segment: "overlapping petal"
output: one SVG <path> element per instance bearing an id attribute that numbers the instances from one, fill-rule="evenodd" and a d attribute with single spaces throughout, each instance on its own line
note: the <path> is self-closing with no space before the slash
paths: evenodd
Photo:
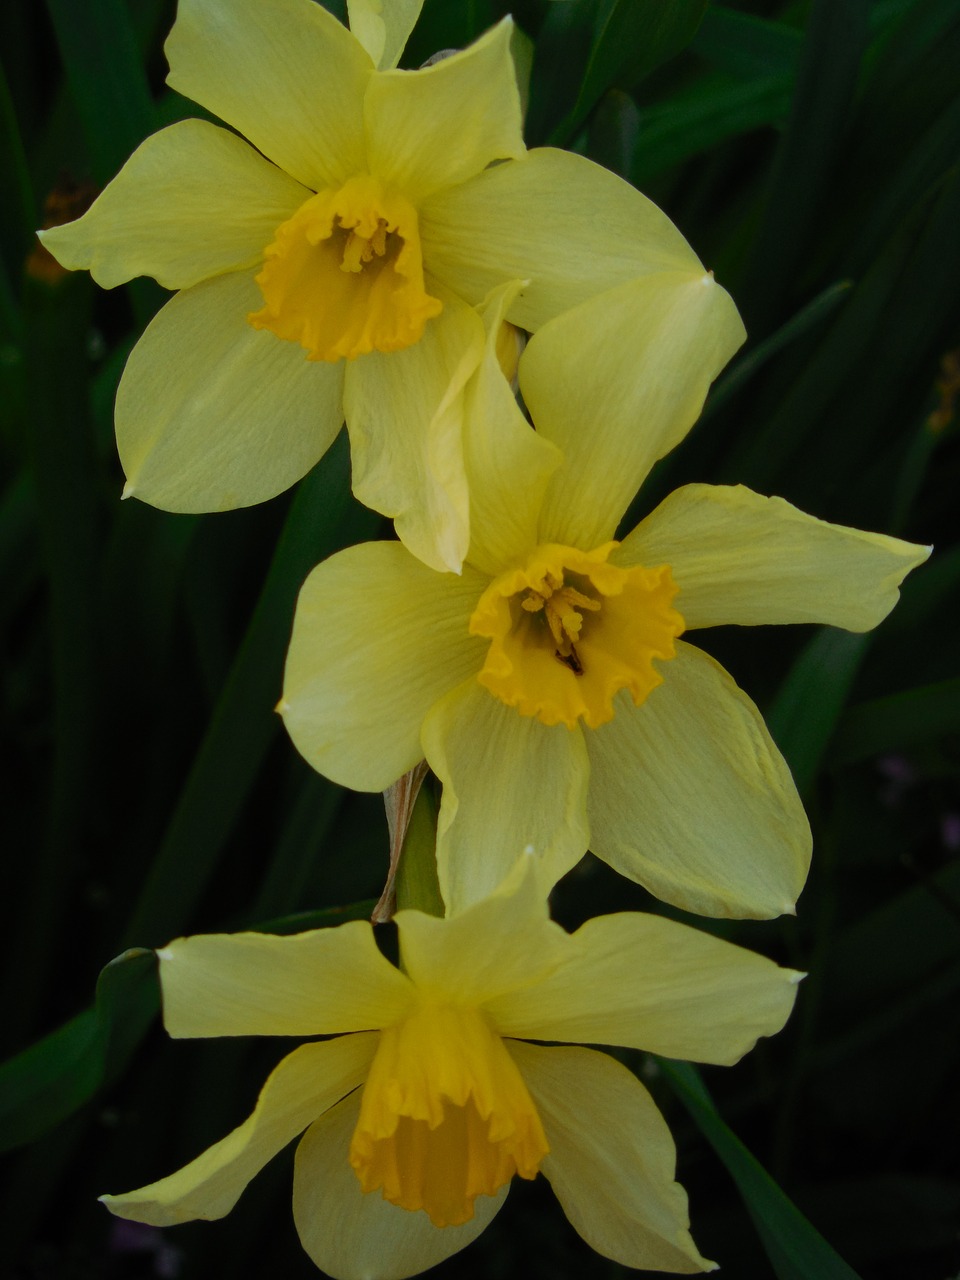
<path id="1" fill-rule="evenodd" d="M 199 935 L 177 939 L 159 952 L 165 1028 L 172 1037 L 204 1037 L 250 1035 L 309 1036 L 369 1030 L 391 1024 L 403 1012 L 412 998 L 412 984 L 379 952 L 369 923 L 355 920 L 335 929 L 320 929 L 286 938 L 251 932 L 226 935 Z"/>
<path id="2" fill-rule="evenodd" d="M 521 285 L 515 281 L 495 290 L 480 308 L 486 331 L 486 342 L 482 362 L 467 387 L 463 427 L 464 464 L 470 494 L 470 563 L 495 577 L 505 565 L 518 560 L 537 544 L 538 510 L 550 476 L 562 462 L 561 451 L 543 436 L 529 428 L 502 369 L 497 351 L 505 311 Z"/>
<path id="3" fill-rule="evenodd" d="M 667 1057 L 728 1065 L 738 1061 L 761 1037 L 779 1032 L 793 1008 L 799 976 L 756 954 L 660 916 L 630 912 L 591 918 L 572 936 L 565 962 L 533 987 L 519 988 L 491 1001 L 486 1009 L 502 1035 L 577 1043 L 621 1045 L 647 1050 Z"/>
<path id="4" fill-rule="evenodd" d="M 100 1197 L 112 1213 L 120 1217 L 157 1226 L 167 1226 L 199 1218 L 213 1220 L 229 1213 L 248 1183 L 270 1159 L 320 1115 L 363 1082 L 373 1057 L 379 1036 L 373 1032 L 303 1045 L 284 1058 L 267 1079 L 251 1116 L 235 1130 L 176 1173 L 140 1189 L 119 1195 Z"/>
<path id="5" fill-rule="evenodd" d="M 540 519 L 540 538 L 590 549 L 608 540 L 651 466 L 682 439 L 699 414 L 711 381 L 745 338 L 743 326 L 732 300 L 709 274 L 674 272 L 647 275 L 593 298 L 547 324 L 529 343 L 520 361 L 520 387 L 538 430 L 562 449 L 566 461 L 549 483 Z"/>
<path id="6" fill-rule="evenodd" d="M 347 0 L 347 5 L 350 30 L 363 46 L 378 68 L 394 68 L 399 60 L 409 35 L 415 25 L 423 4 L 423 0 L 392 0 L 385 5 L 379 0 Z"/>
<path id="7" fill-rule="evenodd" d="M 344 26 L 313 0 L 180 0 L 176 21 L 164 47 L 170 67 L 168 84 L 213 113 L 247 137 L 265 156 L 312 190 L 340 186 L 351 174 L 365 169 L 362 117 L 363 99 L 373 68 L 366 51 Z"/>
<path id="8" fill-rule="evenodd" d="M 663 900 L 702 915 L 769 918 L 792 910 L 807 875 L 811 850 L 809 827 L 791 775 L 755 706 L 716 662 L 689 644 L 677 642 L 677 655 L 664 669 L 664 680 L 639 708 L 621 693 L 616 718 L 586 737 L 591 766 L 589 809 L 593 851 L 623 874 L 639 882 Z"/>
<path id="9" fill-rule="evenodd" d="M 251 274 L 244 272 L 217 277 L 175 295 L 154 318 L 130 356 L 116 398 L 117 445 L 128 482 L 125 493 L 172 511 L 212 511 L 253 504 L 274 496 L 302 477 L 321 457 L 341 429 L 341 367 L 307 362 L 299 348 L 251 328 L 244 319 L 258 297 Z"/>
<path id="10" fill-rule="evenodd" d="M 544 874 L 552 883 L 573 866 L 586 851 L 589 841 L 585 800 L 590 769 L 582 732 L 559 725 L 548 727 L 535 718 L 523 716 L 493 697 L 472 677 L 433 705 L 421 731 L 425 758 L 444 785 L 438 825 L 437 856 L 440 887 L 448 915 L 458 913 L 496 889 L 510 871 L 527 845 L 543 860 Z"/>
<path id="11" fill-rule="evenodd" d="M 394 518 L 398 535 L 417 557 L 434 569 L 459 571 L 469 544 L 469 499 L 463 454 L 463 432 L 466 409 L 465 387 L 481 360 L 484 347 L 484 327 L 475 310 L 445 292 L 443 312 L 428 324 L 419 342 L 396 353 L 372 352 L 349 365 L 345 372 L 344 407 L 350 431 L 354 494 L 366 505 Z"/>
<path id="12" fill-rule="evenodd" d="M 742 486 L 713 486 L 698 484 L 677 489 L 625 539 L 613 558 L 619 563 L 669 564 L 681 591 L 678 601 L 689 629 L 727 624 L 752 625 L 816 622 L 861 632 L 876 626 L 896 604 L 903 577 L 927 558 L 931 549 L 884 535 L 827 523 L 801 511 L 779 497 L 763 497 Z"/>
<path id="13" fill-rule="evenodd" d="M 522 856 L 498 891 L 453 918 L 440 919 L 415 911 L 399 911 L 396 917 L 405 972 L 422 993 L 477 1006 L 486 1005 L 507 993 L 540 983 L 563 963 L 570 950 L 570 936 L 550 920 L 539 860 L 531 853 Z"/>
<path id="14" fill-rule="evenodd" d="M 370 169 L 417 204 L 435 192 L 461 183 L 494 162 L 524 155 L 521 110 L 510 46 L 513 22 L 507 17 L 466 49 L 420 71 L 389 71 L 371 78 L 364 103 L 366 147 Z M 500 283 L 508 274 L 501 271 L 494 283 Z"/>
<path id="15" fill-rule="evenodd" d="M 547 1048 L 514 1041 L 506 1043 L 538 1108 L 551 1149 L 541 1166 L 573 1227 L 595 1251 L 629 1267 L 688 1274 L 714 1269 L 699 1253 L 690 1236 L 686 1194 L 674 1180 L 676 1153 L 669 1129 L 646 1090 L 627 1069 L 604 1054 L 582 1048 Z"/>
<path id="16" fill-rule="evenodd" d="M 703 273 L 695 254 L 667 216 L 625 181 L 586 158 L 567 152 L 547 148 L 534 150 L 518 163 L 490 167 L 452 188 L 439 190 L 421 205 L 421 235 L 430 272 L 475 305 L 506 278 L 528 280 L 509 312 L 509 320 L 533 332 L 555 316 L 602 292 L 642 275 L 667 271 Z"/>
<path id="17" fill-rule="evenodd" d="M 287 729 L 299 751 L 318 771 L 357 790 L 382 790 L 421 760 L 420 727 L 431 705 L 482 665 L 483 641 L 468 634 L 468 621 L 485 581 L 467 565 L 462 576 L 436 573 L 415 559 L 398 543 L 365 543 L 342 551 L 313 570 L 301 590 L 286 667 L 282 711 Z"/>
<path id="18" fill-rule="evenodd" d="M 377 1192 L 365 1194 L 348 1160 L 349 1145 L 359 1116 L 360 1093 L 345 1099 L 312 1125 L 298 1146 L 295 1163 L 293 1212 L 302 1245 L 317 1266 L 336 1280 L 399 1280 L 426 1270 L 465 1247 L 487 1227 L 502 1205 L 510 1185 L 505 1185 L 495 1197 L 478 1196 L 473 1219 L 460 1226 L 434 1227 L 426 1212 L 405 1210 L 388 1202 Z"/>
<path id="19" fill-rule="evenodd" d="M 211 276 L 258 264 L 276 229 L 311 193 L 231 132 L 200 120 L 184 120 L 147 138 L 85 214 L 76 221 L 38 233 L 43 243 L 68 270 L 87 269 L 101 287 L 112 288 L 139 275 L 151 276 L 169 290 L 186 288 Z"/>

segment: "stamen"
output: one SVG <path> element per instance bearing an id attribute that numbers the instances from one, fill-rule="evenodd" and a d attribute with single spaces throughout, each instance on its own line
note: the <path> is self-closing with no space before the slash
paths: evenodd
<path id="1" fill-rule="evenodd" d="M 359 233 L 354 229 L 350 230 L 344 247 L 341 264 L 341 270 L 355 273 L 359 272 L 376 257 L 384 258 L 387 248 L 387 223 L 381 217 L 372 236 L 368 238 Z M 340 226 L 344 224 L 338 221 Z"/>
<path id="2" fill-rule="evenodd" d="M 583 667 L 576 658 L 576 666 L 567 662 L 573 650 L 573 642 L 578 639 L 583 625 L 583 619 L 579 610 L 594 612 L 601 610 L 601 603 L 570 586 L 563 585 L 563 579 L 554 574 L 548 574 L 548 581 L 542 592 L 530 590 L 520 599 L 521 607 L 528 612 L 535 613 L 542 610 L 557 647 L 556 656 L 578 674 L 582 674 Z"/>
<path id="3" fill-rule="evenodd" d="M 470 620 L 470 632 L 492 641 L 478 681 L 490 692 L 525 715 L 536 716 L 548 725 L 563 723 L 573 729 L 581 719 L 593 729 L 613 718 L 615 694 L 626 687 L 638 706 L 663 679 L 653 662 L 675 656 L 674 640 L 684 629 L 683 617 L 670 604 L 677 591 L 668 566 L 622 568 L 608 562 L 616 543 L 609 543 L 589 553 L 550 543 L 537 548 L 522 567 L 506 572 L 491 583 Z"/>
<path id="4" fill-rule="evenodd" d="M 412 204 L 364 173 L 351 178 L 339 191 L 322 191 L 308 200 L 276 231 L 274 241 L 264 250 L 264 266 L 257 278 L 266 306 L 247 317 L 251 325 L 303 346 L 310 359 L 331 362 L 376 351 L 398 351 L 420 340 L 427 320 L 441 312 L 442 303 L 425 292 L 417 213 Z"/>

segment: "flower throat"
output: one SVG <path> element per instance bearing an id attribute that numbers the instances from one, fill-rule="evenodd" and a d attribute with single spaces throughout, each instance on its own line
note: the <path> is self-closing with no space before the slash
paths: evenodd
<path id="1" fill-rule="evenodd" d="M 273 242 L 264 250 L 264 266 L 256 278 L 264 299 L 264 308 L 247 316 L 250 324 L 302 345 L 311 360 L 334 362 L 374 352 L 400 351 L 420 340 L 427 321 L 441 312 L 442 303 L 425 292 L 417 213 L 412 204 L 368 174 L 352 177 L 341 189 L 318 192 L 277 228 Z"/>

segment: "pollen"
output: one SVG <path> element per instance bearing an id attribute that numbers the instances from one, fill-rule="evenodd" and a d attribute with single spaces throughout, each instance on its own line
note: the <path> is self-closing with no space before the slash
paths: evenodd
<path id="1" fill-rule="evenodd" d="M 663 679 L 653 661 L 667 661 L 675 655 L 675 639 L 684 630 L 684 619 L 672 603 L 677 591 L 669 566 L 623 568 L 608 561 L 618 543 L 610 542 L 588 553 L 553 543 L 539 546 L 523 565 L 502 574 L 489 585 L 470 619 L 470 632 L 491 640 L 483 668 L 478 675 L 479 682 L 503 702 L 551 726 L 562 723 L 573 729 L 580 720 L 593 729 L 614 718 L 614 695 L 626 687 L 638 706 Z"/>
<path id="2" fill-rule="evenodd" d="M 492 1196 L 515 1175 L 532 1180 L 549 1149 L 538 1113 L 518 1070 L 502 1041 L 478 1009 L 425 1004 L 396 1026 L 384 1030 L 366 1083 L 349 1159 L 364 1192 L 380 1191 L 387 1201 L 410 1211 L 424 1210 L 437 1228 L 461 1224 L 472 1219 L 477 1195 Z"/>
<path id="3" fill-rule="evenodd" d="M 409 202 L 369 175 L 355 175 L 341 189 L 321 191 L 304 203 L 278 230 L 264 252 L 264 267 L 256 278 L 266 305 L 247 317 L 253 328 L 270 330 L 281 338 L 301 344 L 310 360 L 333 362 L 370 353 L 397 351 L 418 342 L 428 321 L 442 310 L 442 302 L 426 293 L 417 212 Z"/>

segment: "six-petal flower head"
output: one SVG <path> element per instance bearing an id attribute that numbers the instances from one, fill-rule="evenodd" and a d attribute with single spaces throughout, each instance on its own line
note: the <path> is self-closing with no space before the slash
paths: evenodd
<path id="1" fill-rule="evenodd" d="M 443 782 L 437 851 L 440 886 L 448 912 L 460 911 L 499 884 L 516 841 L 533 846 L 557 879 L 588 849 L 668 902 L 707 915 L 769 917 L 794 909 L 811 857 L 809 827 L 792 779 L 755 706 L 713 658 L 677 637 L 686 629 L 732 624 L 820 622 L 861 632 L 877 624 L 894 605 L 902 578 L 930 549 L 816 520 L 783 501 L 736 487 L 691 485 L 676 491 L 620 542 L 617 524 L 654 461 L 679 442 L 697 416 L 710 381 L 742 341 L 742 325 L 728 296 L 706 275 L 667 273 L 628 283 L 553 319 L 532 338 L 520 360 L 519 385 L 537 430 L 524 437 L 508 425 L 519 408 L 491 376 L 472 380 L 483 430 L 468 436 L 467 458 L 486 481 L 471 486 L 473 541 L 461 576 L 435 573 L 395 543 L 363 543 L 331 557 L 308 576 L 298 603 L 280 708 L 296 747 L 317 770 L 354 789 L 382 790 L 424 757 Z M 484 369 L 494 364 L 492 329 Z"/>
<path id="2" fill-rule="evenodd" d="M 118 391 L 115 428 L 129 495 L 177 512 L 219 510 L 266 500 L 298 480 L 326 450 L 346 419 L 351 438 L 354 490 L 363 503 L 395 518 L 399 535 L 427 564 L 459 570 L 469 539 L 467 490 L 462 457 L 460 391 L 481 356 L 484 333 L 473 307 L 507 279 L 527 281 L 513 299 L 508 320 L 532 331 L 567 307 L 628 278 L 669 267 L 696 269 L 697 259 L 671 222 L 627 183 L 582 157 L 550 149 L 525 152 L 508 18 L 464 51 L 419 71 L 377 70 L 360 41 L 313 0 L 182 0 L 166 48 L 170 85 L 217 115 L 250 140 L 206 121 L 186 120 L 148 137 L 83 218 L 41 234 L 46 247 L 68 268 L 86 268 L 107 288 L 143 273 L 180 292 L 161 309 L 131 354 Z"/>
<path id="3" fill-rule="evenodd" d="M 729 1065 L 763 1036 L 779 1031 L 792 1009 L 799 975 L 723 941 L 656 916 L 629 912 L 592 919 L 571 935 L 549 920 L 534 860 L 527 857 L 493 896 L 455 918 L 440 919 L 407 909 L 397 914 L 402 971 L 379 953 L 371 926 L 360 921 L 282 939 L 253 933 L 180 938 L 159 953 L 166 1028 L 175 1037 L 240 1035 L 335 1036 L 297 1047 L 270 1074 L 250 1119 L 179 1172 L 142 1189 L 103 1199 L 114 1214 L 159 1226 L 226 1215 L 252 1177 L 276 1152 L 305 1130 L 294 1165 L 294 1215 L 303 1246 L 320 1269 L 342 1280 L 404 1277 L 426 1269 L 464 1247 L 486 1227 L 503 1203 L 512 1177 L 546 1175 L 573 1226 L 595 1250 L 626 1265 L 688 1274 L 711 1268 L 689 1237 L 686 1195 L 674 1180 L 675 1152 L 668 1128 L 643 1085 L 619 1062 L 579 1043 L 629 1046 L 673 1057 Z"/>

